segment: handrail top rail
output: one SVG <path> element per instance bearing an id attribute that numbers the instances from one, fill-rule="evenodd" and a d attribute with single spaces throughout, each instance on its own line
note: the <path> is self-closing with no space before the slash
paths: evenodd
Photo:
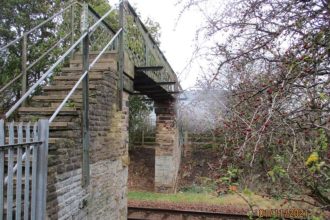
<path id="1" fill-rule="evenodd" d="M 10 42 L 1 48 L 0 47 L 0 51 L 2 51 L 4 50 L 15 43 L 20 40 L 25 36 L 28 35 L 45 24 L 53 19 L 64 12 L 65 11 L 70 7 L 75 4 L 81 5 L 82 4 L 77 1 L 74 1 L 68 4 L 68 5 L 61 9 L 50 17 L 43 21 L 39 24 L 34 27 L 28 31 L 25 32 L 20 36 Z"/>

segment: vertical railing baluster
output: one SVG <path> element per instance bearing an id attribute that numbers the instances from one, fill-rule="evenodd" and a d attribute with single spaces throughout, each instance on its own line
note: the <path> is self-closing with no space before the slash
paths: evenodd
<path id="1" fill-rule="evenodd" d="M 37 190 L 36 186 L 37 186 L 36 182 L 37 178 L 37 160 L 38 154 L 37 147 L 39 146 L 33 145 L 32 154 L 32 186 L 31 210 L 31 219 L 36 219 L 36 200 Z M 37 123 L 35 123 L 33 129 L 33 142 L 34 142 L 38 141 L 37 130 Z"/>
<path id="2" fill-rule="evenodd" d="M 21 70 L 23 75 L 22 76 L 22 91 L 21 96 L 22 96 L 26 93 L 27 89 L 27 35 L 25 34 L 23 35 L 22 50 L 22 68 Z M 23 102 L 23 107 L 25 104 L 25 102 Z"/>
<path id="3" fill-rule="evenodd" d="M 3 218 L 4 212 L 3 214 L 4 206 L 4 162 L 5 158 L 4 157 L 4 151 L 0 149 L 0 216 L 0 220 L 3 220 Z M 0 148 L 5 144 L 5 139 L 4 124 L 4 120 L 0 120 Z"/>
<path id="4" fill-rule="evenodd" d="M 14 150 L 11 146 L 8 150 L 8 172 L 7 177 L 8 175 L 7 184 L 7 220 L 12 220 L 13 218 L 13 174 L 14 153 Z M 9 127 L 9 145 L 13 145 L 14 143 L 14 122 L 11 122 L 8 127 Z"/>
<path id="5" fill-rule="evenodd" d="M 17 169 L 16 178 L 17 176 L 16 183 L 16 220 L 20 220 L 21 219 L 21 215 L 22 189 L 22 147 L 18 147 L 17 150 Z M 18 140 L 18 144 L 22 144 L 23 142 L 23 124 L 22 122 L 18 124 L 17 128 Z"/>
<path id="6" fill-rule="evenodd" d="M 27 146 L 25 149 L 25 155 L 26 153 L 25 162 L 25 181 L 24 198 L 24 220 L 28 220 L 29 218 L 29 213 L 30 195 L 30 146 Z M 26 124 L 26 136 L 25 140 L 26 143 L 30 143 L 30 122 Z"/>
<path id="7" fill-rule="evenodd" d="M 82 179 L 82 184 L 84 187 L 88 185 L 89 185 L 89 179 L 90 175 L 89 168 L 89 100 L 88 102 L 89 94 L 89 74 L 87 74 L 83 80 L 82 83 L 83 91 L 82 89 L 83 107 L 83 162 L 82 175 L 83 181 Z M 83 52 L 82 60 L 83 66 L 83 72 L 88 71 L 89 67 L 89 34 L 87 34 L 85 38 L 83 40 L 82 52 Z M 85 3 L 83 9 L 82 22 L 81 20 L 82 26 L 82 33 L 84 33 L 88 30 L 89 26 L 88 21 L 88 4 Z"/>

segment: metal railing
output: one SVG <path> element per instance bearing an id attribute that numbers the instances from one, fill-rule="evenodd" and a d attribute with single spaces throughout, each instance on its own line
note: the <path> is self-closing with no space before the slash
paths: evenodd
<path id="1" fill-rule="evenodd" d="M 48 120 L 42 120 L 31 125 L 30 122 L 23 125 L 23 123 L 16 124 L 12 122 L 8 124 L 8 130 L 5 129 L 4 121 L 0 119 L 0 220 L 4 219 L 5 216 L 7 220 L 18 219 L 45 219 L 46 202 L 48 154 Z M 16 166 L 13 165 L 16 159 Z"/>

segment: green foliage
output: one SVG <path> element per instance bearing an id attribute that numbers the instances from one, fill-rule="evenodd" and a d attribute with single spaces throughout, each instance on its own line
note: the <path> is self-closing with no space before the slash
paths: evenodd
<path id="1" fill-rule="evenodd" d="M 325 130 L 323 129 L 319 129 L 319 138 L 317 140 L 317 146 L 318 150 L 322 151 L 326 151 L 328 147 L 328 141 Z"/>
<path id="2" fill-rule="evenodd" d="M 147 19 L 144 23 L 147 28 L 149 33 L 158 45 L 159 46 L 161 42 L 160 41 L 161 33 L 161 29 L 160 24 L 156 21 L 151 20 L 153 19 L 148 18 Z"/>
<path id="3" fill-rule="evenodd" d="M 222 204 L 226 201 L 225 199 L 213 196 L 207 193 L 199 193 L 181 192 L 174 194 L 155 193 L 149 192 L 135 192 L 130 191 L 128 194 L 128 199 L 132 200 L 143 201 L 151 201 L 166 202 L 192 204 L 202 204 L 200 203 L 209 204 Z"/>
<path id="4" fill-rule="evenodd" d="M 151 104 L 151 102 L 143 101 L 141 97 L 137 96 L 130 96 L 129 99 L 129 137 L 130 143 L 134 143 L 134 142 L 140 133 L 142 127 L 143 130 L 145 118 L 149 117 L 150 113 L 151 113 L 153 108 Z"/>
<path id="5" fill-rule="evenodd" d="M 52 15 L 62 7 L 65 3 L 59 0 L 39 1 L 16 0 L 14 1 L 3 1 L 0 8 L 0 48 L 13 40 L 21 36 L 26 32 Z M 66 35 L 69 31 L 68 29 L 69 25 L 67 21 L 61 21 L 60 17 L 47 23 L 36 31 L 31 32 L 27 37 L 27 56 L 28 64 L 32 63 L 36 60 L 60 39 Z M 0 88 L 21 73 L 22 39 L 0 53 Z M 50 66 L 58 56 L 67 46 L 67 42 L 64 41 L 36 65 L 27 72 L 28 76 L 28 86 L 34 83 L 45 72 L 46 68 Z M 1 95 L 1 112 L 9 108 L 16 99 L 20 97 L 21 82 L 19 79 Z M 67 13 L 63 13 L 63 18 L 67 16 Z"/>
<path id="6" fill-rule="evenodd" d="M 197 182 L 199 182 L 199 184 L 193 183 L 192 185 L 183 187 L 179 190 L 182 192 L 189 193 L 209 193 L 213 192 L 217 189 L 217 185 L 216 181 L 210 178 L 206 177 L 199 177 Z"/>
<path id="7" fill-rule="evenodd" d="M 308 169 L 311 173 L 315 173 L 317 172 L 321 174 L 323 174 L 329 181 L 329 176 L 325 172 L 329 172 L 329 168 L 324 160 L 321 160 L 325 157 L 326 157 L 328 146 L 328 140 L 325 132 L 324 129 L 319 129 L 318 132 L 318 137 L 315 141 L 315 149 L 308 157 L 305 163 L 305 164 L 308 168 Z"/>
<path id="8" fill-rule="evenodd" d="M 249 189 L 246 187 L 245 187 L 242 192 L 244 195 L 251 196 L 253 195 L 253 192 Z"/>
<path id="9" fill-rule="evenodd" d="M 88 2 L 97 13 L 102 16 L 112 8 L 106 0 L 89 0 Z M 105 20 L 115 31 L 119 29 L 118 14 L 117 10 L 116 10 L 108 16 Z"/>
<path id="10" fill-rule="evenodd" d="M 279 165 L 275 165 L 272 170 L 268 171 L 268 173 L 267 173 L 271 178 L 274 183 L 277 180 L 275 179 L 281 178 L 285 176 L 286 176 L 286 171 Z"/>
<path id="11" fill-rule="evenodd" d="M 233 185 L 238 185 L 238 182 L 239 176 L 242 171 L 242 170 L 237 168 L 233 166 L 229 166 L 227 172 L 224 176 L 220 178 L 221 183 L 222 183 L 228 186 Z"/>
<path id="12" fill-rule="evenodd" d="M 136 24 L 134 19 L 132 16 L 128 16 L 126 22 L 126 31 L 125 44 L 132 53 L 134 61 L 138 63 L 143 62 L 141 63 L 145 62 L 145 42 L 143 38 L 143 36 L 139 28 Z"/>
<path id="13" fill-rule="evenodd" d="M 320 216 L 312 216 L 308 219 L 313 220 L 323 220 L 324 218 Z"/>

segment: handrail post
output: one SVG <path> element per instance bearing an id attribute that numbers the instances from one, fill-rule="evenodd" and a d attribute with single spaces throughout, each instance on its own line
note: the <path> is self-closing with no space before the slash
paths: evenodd
<path id="1" fill-rule="evenodd" d="M 72 4 L 71 7 L 71 13 L 70 17 L 71 16 L 70 20 L 71 36 L 71 46 L 73 45 L 74 41 L 74 28 L 75 12 L 75 4 Z M 73 57 L 74 53 L 73 51 L 71 54 L 71 58 Z"/>
<path id="2" fill-rule="evenodd" d="M 36 214 L 36 218 L 37 220 L 41 220 L 46 219 L 46 202 L 47 195 L 46 197 L 47 189 L 47 183 L 48 161 L 48 148 L 49 128 L 49 124 L 47 119 L 41 119 L 38 123 L 38 140 L 42 142 L 42 144 L 36 148 L 38 153 L 37 154 L 37 168 L 36 172 L 37 178 L 36 186 L 37 190 L 36 201 Z"/>
<path id="3" fill-rule="evenodd" d="M 123 108 L 123 83 L 124 62 L 124 32 L 125 34 L 124 27 L 124 8 L 125 0 L 120 0 L 119 11 L 119 23 L 120 27 L 123 30 L 119 36 L 118 43 L 118 72 L 119 76 L 118 91 L 118 102 L 119 110 L 121 111 Z"/>
<path id="4" fill-rule="evenodd" d="M 22 65 L 21 69 L 22 73 L 22 79 L 21 92 L 21 96 L 25 94 L 27 90 L 27 35 L 25 34 L 23 35 L 22 48 L 22 61 L 21 65 Z M 24 107 L 26 102 L 25 101 L 22 104 Z"/>
<path id="5" fill-rule="evenodd" d="M 89 99 L 88 101 L 89 95 L 89 75 L 88 72 L 82 82 L 82 86 L 83 90 L 82 89 L 83 107 L 83 159 L 82 180 L 82 184 L 84 188 L 89 185 L 90 176 L 89 159 Z M 84 38 L 82 44 L 82 61 L 83 73 L 89 69 L 89 33 Z M 84 3 L 83 6 L 82 21 L 81 19 L 82 34 L 89 30 L 88 17 L 88 4 Z"/>

